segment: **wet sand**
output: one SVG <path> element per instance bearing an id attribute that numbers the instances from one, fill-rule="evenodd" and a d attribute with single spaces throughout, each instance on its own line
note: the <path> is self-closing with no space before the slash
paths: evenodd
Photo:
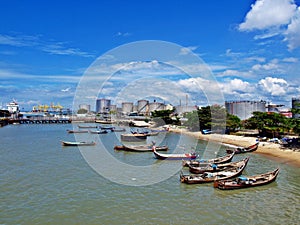
<path id="1" fill-rule="evenodd" d="M 278 144 L 267 142 L 260 142 L 257 150 L 253 153 L 257 154 L 261 154 L 266 156 L 281 163 L 286 163 L 300 168 L 300 152 L 291 150 L 286 148 L 280 148 L 280 145 Z M 232 135 L 212 134 L 204 135 L 200 132 L 190 132 L 185 129 L 171 128 L 170 131 L 171 132 L 181 133 L 192 136 L 198 139 L 217 142 L 219 143 L 232 145 L 237 146 L 248 147 L 256 142 L 256 137 L 248 137 Z"/>

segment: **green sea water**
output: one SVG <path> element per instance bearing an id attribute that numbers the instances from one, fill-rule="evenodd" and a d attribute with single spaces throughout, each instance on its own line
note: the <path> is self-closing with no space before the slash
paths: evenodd
<path id="1" fill-rule="evenodd" d="M 52 125 L 10 125 L 0 129 L 0 224 L 274 224 L 299 224 L 300 218 L 300 169 L 286 164 L 282 164 L 255 153 L 246 154 L 251 157 L 244 173 L 249 174 L 263 173 L 274 169 L 279 166 L 281 170 L 276 182 L 256 188 L 230 191 L 223 191 L 213 188 L 212 184 L 188 185 L 180 183 L 179 178 L 180 171 L 175 171 L 173 175 L 158 182 L 144 186 L 140 185 L 132 185 L 140 166 L 150 166 L 158 164 L 152 152 L 140 153 L 132 153 L 112 150 L 115 144 L 120 144 L 118 138 L 120 134 L 109 133 L 100 137 L 100 145 L 98 135 L 83 134 L 82 138 L 89 138 L 97 141 L 97 145 L 85 149 L 74 147 L 62 147 L 60 140 L 75 141 L 74 135 L 66 133 L 66 129 L 72 129 L 72 124 L 54 124 Z M 82 151 L 89 151 L 96 156 L 100 151 L 106 151 L 115 159 L 126 164 L 133 165 L 136 170 L 132 172 L 132 179 L 126 185 L 111 181 L 113 179 L 95 171 L 86 160 Z M 148 143 L 153 140 L 170 146 L 170 151 L 177 146 L 188 149 L 192 149 L 199 153 L 208 146 L 204 141 L 197 142 L 197 146 L 189 146 L 195 141 L 190 137 L 173 133 L 167 134 L 162 133 L 157 136 L 149 137 Z M 130 176 L 130 172 L 115 168 L 111 172 L 112 177 Z M 181 162 L 164 162 L 167 168 L 177 168 Z M 210 150 L 206 155 L 212 154 L 224 155 L 226 151 L 222 147 L 219 151 Z M 103 168 L 110 168 L 108 162 L 102 162 Z M 233 161 L 246 157 L 244 155 L 237 155 Z M 151 175 L 156 177 L 161 175 L 156 172 Z M 145 178 L 148 182 L 150 177 Z"/>

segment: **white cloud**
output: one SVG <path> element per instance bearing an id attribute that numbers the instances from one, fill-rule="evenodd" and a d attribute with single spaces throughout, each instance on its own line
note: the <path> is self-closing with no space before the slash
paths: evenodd
<path id="1" fill-rule="evenodd" d="M 239 29 L 242 31 L 245 31 L 257 29 L 266 29 L 271 27 L 284 25 L 289 24 L 290 20 L 296 9 L 296 5 L 295 5 L 293 0 L 258 0 L 251 6 L 251 10 L 247 14 L 244 22 L 239 25 Z"/>
<path id="2" fill-rule="evenodd" d="M 283 62 L 294 63 L 298 62 L 298 59 L 294 57 L 288 57 L 290 58 L 285 58 L 282 60 Z"/>
<path id="3" fill-rule="evenodd" d="M 264 92 L 271 94 L 273 96 L 278 96 L 285 95 L 287 91 L 288 85 L 287 81 L 281 78 L 266 77 L 266 78 L 259 81 L 258 84 Z"/>
<path id="4" fill-rule="evenodd" d="M 192 46 L 188 47 L 184 47 L 180 49 L 180 51 L 179 55 L 185 55 L 190 54 L 190 53 L 198 48 L 197 46 Z"/>
<path id="5" fill-rule="evenodd" d="M 235 78 L 235 79 L 227 81 L 228 82 L 222 82 L 224 83 L 220 84 L 222 90 L 224 94 L 229 95 L 240 93 L 253 92 L 254 90 L 253 85 L 252 85 L 248 82 L 244 81 L 240 79 Z"/>
<path id="6" fill-rule="evenodd" d="M 282 35 L 285 37 L 284 39 L 287 43 L 289 50 L 292 50 L 300 46 L 300 7 L 297 8 L 294 0 L 256 0 L 256 2 L 251 6 L 251 10 L 247 14 L 244 22 L 240 24 L 238 28 L 241 31 L 250 31 L 259 30 L 263 32 L 262 34 L 258 34 L 254 36 L 254 40 L 262 39 L 271 38 L 278 35 Z"/>
<path id="7" fill-rule="evenodd" d="M 290 24 L 289 24 L 287 29 L 285 33 L 286 38 L 285 39 L 288 43 L 288 48 L 291 50 L 296 49 L 294 48 L 300 47 L 300 7 L 298 7 L 298 8 L 292 19 Z"/>
<path id="8" fill-rule="evenodd" d="M 87 52 L 85 52 L 77 48 L 68 47 L 66 43 L 61 42 L 57 42 L 45 40 L 42 40 L 40 36 L 20 35 L 6 35 L 0 34 L 0 45 L 6 45 L 18 47 L 31 47 L 51 54 L 62 55 L 72 55 L 86 57 L 94 57 L 93 55 Z"/>

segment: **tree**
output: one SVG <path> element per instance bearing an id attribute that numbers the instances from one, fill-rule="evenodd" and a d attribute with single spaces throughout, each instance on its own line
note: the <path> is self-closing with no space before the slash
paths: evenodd
<path id="1" fill-rule="evenodd" d="M 289 131 L 292 128 L 288 118 L 282 115 L 277 113 L 257 112 L 253 112 L 253 116 L 247 120 L 244 121 L 244 127 L 250 129 L 258 129 L 261 136 L 278 137 L 279 135 Z"/>
<path id="2" fill-rule="evenodd" d="M 82 108 L 78 110 L 77 113 L 78 114 L 85 114 L 89 111 L 85 109 L 83 109 Z"/>
<path id="3" fill-rule="evenodd" d="M 156 110 L 152 112 L 151 115 L 154 121 L 159 126 L 167 124 L 172 124 L 174 122 L 171 117 L 171 113 L 172 114 L 174 110 Z"/>
<path id="4" fill-rule="evenodd" d="M 227 113 L 226 126 L 229 130 L 234 131 L 235 131 L 242 126 L 241 123 L 241 121 L 239 117 L 231 114 Z"/>

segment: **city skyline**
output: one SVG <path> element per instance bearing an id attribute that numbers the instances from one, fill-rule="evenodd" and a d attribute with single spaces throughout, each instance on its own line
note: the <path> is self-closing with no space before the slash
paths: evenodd
<path id="1" fill-rule="evenodd" d="M 141 40 L 160 40 L 175 43 L 182 46 L 180 56 L 191 51 L 204 61 L 218 83 L 218 88 L 205 80 L 197 79 L 201 83 L 222 90 L 225 100 L 262 100 L 291 107 L 291 98 L 300 96 L 300 25 L 300 2 L 296 0 L 252 0 L 242 1 L 232 0 L 224 2 L 190 1 L 185 3 L 180 1 L 155 1 L 145 4 L 136 1 L 126 2 L 119 1 L 101 2 L 95 1 L 87 2 L 52 1 L 46 5 L 33 2 L 2 2 L 0 17 L 0 87 L 1 95 L 0 102 L 5 105 L 14 99 L 26 109 L 31 109 L 33 105 L 59 103 L 67 108 L 71 108 L 77 85 L 85 71 L 100 56 L 121 45 Z M 120 79 L 110 83 L 95 98 L 115 98 L 114 91 L 122 93 L 117 100 L 121 102 L 125 96 L 128 101 L 135 101 L 137 91 L 128 85 L 126 92 L 120 89 L 122 83 L 130 82 L 124 78 L 134 71 L 142 76 L 150 74 L 155 78 L 156 74 L 172 77 L 170 85 L 183 89 L 183 94 L 189 94 L 189 99 L 198 105 L 206 105 L 206 101 L 192 93 L 191 79 L 169 65 L 163 65 L 159 62 L 152 61 L 148 62 L 134 62 L 126 65 L 126 69 L 120 72 Z M 158 97 L 160 93 L 149 93 L 153 87 L 149 81 L 140 92 L 141 96 Z M 157 92 L 164 92 L 163 88 L 157 88 Z M 200 68 L 188 68 L 195 71 Z"/>

